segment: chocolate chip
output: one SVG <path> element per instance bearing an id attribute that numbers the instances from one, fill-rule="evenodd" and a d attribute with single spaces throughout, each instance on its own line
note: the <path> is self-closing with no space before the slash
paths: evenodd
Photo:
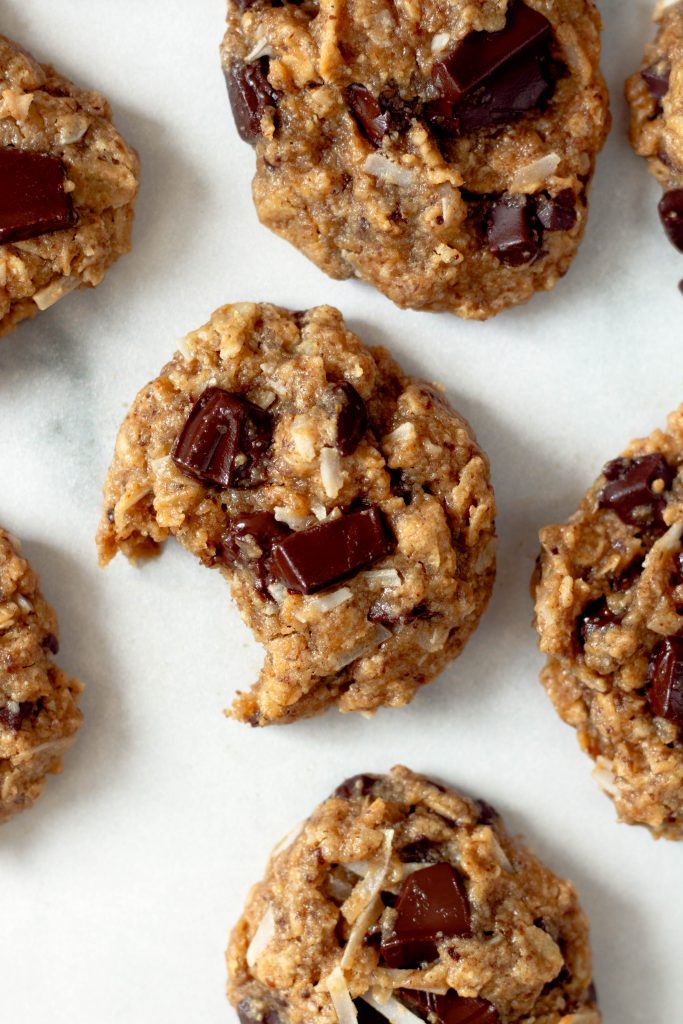
<path id="1" fill-rule="evenodd" d="M 0 708 L 0 727 L 4 726 L 14 732 L 19 731 L 23 722 L 30 713 L 33 707 L 33 702 L 29 701 L 23 702 L 19 702 L 9 701 L 5 706 Z"/>
<path id="2" fill-rule="evenodd" d="M 621 617 L 613 613 L 608 606 L 605 598 L 601 597 L 590 602 L 586 605 L 578 619 L 577 624 L 582 648 L 596 631 L 621 622 Z"/>
<path id="3" fill-rule="evenodd" d="M 660 61 L 641 71 L 641 77 L 653 97 L 659 101 L 664 98 L 669 89 L 669 85 L 671 69 L 670 64 Z"/>
<path id="4" fill-rule="evenodd" d="M 336 447 L 343 456 L 348 456 L 354 452 L 367 429 L 368 423 L 367 411 L 364 401 L 353 386 L 345 381 L 333 387 L 332 392 L 337 405 L 337 430 Z"/>
<path id="5" fill-rule="evenodd" d="M 375 784 L 381 781 L 381 776 L 369 774 L 358 774 L 347 779 L 335 789 L 333 796 L 344 799 L 350 799 L 354 797 L 364 797 L 373 791 Z"/>
<path id="6" fill-rule="evenodd" d="M 53 655 L 57 655 L 59 651 L 59 643 L 54 634 L 48 632 L 41 642 L 41 646 L 50 651 Z"/>
<path id="7" fill-rule="evenodd" d="M 467 937 L 471 935 L 470 922 L 470 908 L 464 883 L 461 877 L 449 863 L 442 862 L 413 873 L 401 885 L 396 909 L 397 913 L 391 932 L 383 938 L 381 949 L 382 956 L 387 965 L 392 968 L 417 967 L 423 962 L 436 959 L 439 955 L 437 939 L 458 936 Z"/>
<path id="8" fill-rule="evenodd" d="M 380 148 L 383 138 L 390 132 L 390 113 L 382 110 L 379 102 L 366 87 L 359 84 L 352 84 L 346 91 L 346 98 L 352 115 L 362 135 L 376 148 Z"/>
<path id="9" fill-rule="evenodd" d="M 598 507 L 612 509 L 625 524 L 644 526 L 660 525 L 662 521 L 661 515 L 665 505 L 665 501 L 660 492 L 655 492 L 652 485 L 659 480 L 667 491 L 671 486 L 676 474 L 661 454 L 657 453 L 632 459 L 619 458 L 608 463 L 602 470 L 608 482 L 599 494 Z"/>
<path id="10" fill-rule="evenodd" d="M 570 230 L 576 222 L 577 216 L 574 193 L 572 189 L 564 189 L 554 197 L 541 194 L 536 199 L 536 215 L 543 228 L 547 231 L 559 231 Z"/>
<path id="11" fill-rule="evenodd" d="M 532 211 L 526 195 L 508 195 L 500 198 L 491 205 L 488 220 L 487 234 L 489 250 L 502 262 L 513 267 L 518 267 L 528 263 L 536 256 L 539 250 L 539 245 L 534 228 Z"/>
<path id="12" fill-rule="evenodd" d="M 221 537 L 221 542 L 215 558 L 214 563 L 249 566 L 257 575 L 257 588 L 262 594 L 266 594 L 268 585 L 275 581 L 271 566 L 271 553 L 273 543 L 289 535 L 291 531 L 285 524 L 277 521 L 271 513 L 259 512 L 235 517 L 229 520 L 226 528 Z"/>
<path id="13" fill-rule="evenodd" d="M 501 1024 L 499 1015 L 493 1004 L 483 998 L 469 998 L 461 997 L 452 990 L 441 996 L 436 994 L 405 989 L 398 989 L 396 994 L 401 1002 L 430 1024 Z"/>
<path id="14" fill-rule="evenodd" d="M 254 484 L 255 469 L 269 447 L 272 434 L 272 424 L 269 414 L 246 400 L 217 387 L 212 387 L 205 390 L 195 404 L 175 444 L 171 454 L 173 460 L 184 473 L 204 482 L 226 487 L 248 487 Z"/>
<path id="15" fill-rule="evenodd" d="M 649 699 L 654 714 L 670 721 L 683 728 L 683 637 L 668 637 L 659 643 L 652 653 L 648 667 Z"/>
<path id="16" fill-rule="evenodd" d="M 267 108 L 277 106 L 278 93 L 268 82 L 269 57 L 263 57 L 257 61 L 247 64 L 235 63 L 225 74 L 226 82 L 233 115 L 239 135 L 246 142 L 254 144 L 261 135 L 261 120 Z"/>
<path id="17" fill-rule="evenodd" d="M 24 240 L 48 233 L 72 227 L 77 220 L 70 195 L 64 189 L 65 170 L 61 159 L 44 154 L 17 149 L 0 149 L 0 244 Z"/>
<path id="18" fill-rule="evenodd" d="M 660 218 L 666 233 L 670 241 L 679 251 L 683 252 L 683 189 L 674 189 L 666 192 L 662 197 L 658 206 Z"/>
<path id="19" fill-rule="evenodd" d="M 288 588 L 299 593 L 311 594 L 354 573 L 389 554 L 395 546 L 377 505 L 357 512 L 353 512 L 297 532 L 273 546 L 272 569 Z"/>

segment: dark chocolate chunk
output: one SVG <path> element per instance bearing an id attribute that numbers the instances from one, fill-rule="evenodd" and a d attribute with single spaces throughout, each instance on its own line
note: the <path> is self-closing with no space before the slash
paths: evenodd
<path id="1" fill-rule="evenodd" d="M 33 708 L 33 702 L 29 701 L 19 703 L 15 702 L 7 703 L 4 707 L 0 707 L 0 727 L 5 727 L 16 733 L 20 728 L 23 722 Z"/>
<path id="2" fill-rule="evenodd" d="M 553 197 L 541 194 L 536 200 L 536 215 L 543 228 L 547 231 L 559 231 L 570 230 L 576 222 L 577 218 L 574 193 L 572 189 L 565 189 Z"/>
<path id="3" fill-rule="evenodd" d="M 659 643 L 652 653 L 648 668 L 649 700 L 654 714 L 670 721 L 683 728 L 683 637 L 668 637 Z"/>
<path id="4" fill-rule="evenodd" d="M 244 399 L 217 387 L 212 387 L 205 390 L 195 404 L 172 450 L 172 459 L 183 472 L 204 482 L 226 487 L 247 487 L 252 486 L 255 468 L 268 449 L 272 434 L 272 423 L 268 413 Z"/>
<path id="5" fill-rule="evenodd" d="M 348 456 L 354 452 L 367 429 L 368 423 L 367 411 L 364 401 L 353 386 L 345 381 L 334 386 L 333 393 L 338 408 L 337 419 L 337 430 L 336 447 L 343 456 Z"/>
<path id="6" fill-rule="evenodd" d="M 661 525 L 661 514 L 665 506 L 665 501 L 661 492 L 653 490 L 654 482 L 661 481 L 664 490 L 669 490 L 675 477 L 675 472 L 661 454 L 655 453 L 633 459 L 618 458 L 607 463 L 602 471 L 608 482 L 599 494 L 598 507 L 612 509 L 624 523 L 640 526 Z"/>
<path id="7" fill-rule="evenodd" d="M 683 189 L 676 189 L 665 192 L 660 201 L 658 207 L 661 222 L 670 241 L 679 251 L 683 252 Z"/>
<path id="8" fill-rule="evenodd" d="M 439 956 L 437 942 L 439 938 L 471 935 L 469 902 L 462 878 L 449 863 L 443 862 L 413 873 L 402 883 L 396 908 L 397 912 L 392 931 L 384 937 L 381 946 L 381 954 L 387 965 L 392 968 L 417 967 L 423 962 L 435 960 Z"/>
<path id="9" fill-rule="evenodd" d="M 622 593 L 626 592 L 635 584 L 642 572 L 644 561 L 643 557 L 636 557 L 633 561 L 611 584 L 612 589 Z"/>
<path id="10" fill-rule="evenodd" d="M 267 108 L 277 106 L 278 93 L 268 82 L 269 57 L 262 57 L 257 61 L 247 64 L 235 63 L 225 74 L 231 108 L 239 135 L 245 141 L 253 145 L 261 135 L 261 120 Z"/>
<path id="11" fill-rule="evenodd" d="M 17 149 L 4 149 L 0 150 L 0 244 L 29 239 L 44 234 L 72 227 L 77 221 L 70 195 L 64 191 L 65 169 L 61 160 L 49 155 Z"/>
<path id="12" fill-rule="evenodd" d="M 362 135 L 376 148 L 380 147 L 383 139 L 391 129 L 391 119 L 389 111 L 383 111 L 378 100 L 361 84 L 352 84 L 346 91 L 346 96 L 350 111 Z"/>
<path id="13" fill-rule="evenodd" d="M 486 999 L 461 997 L 452 990 L 442 996 L 431 993 L 405 989 L 399 989 L 396 994 L 401 1002 L 430 1024 L 500 1024 L 500 1018 L 495 1007 Z"/>
<path id="14" fill-rule="evenodd" d="M 231 518 L 221 537 L 220 547 L 216 554 L 215 563 L 223 563 L 229 565 L 245 565 L 251 567 L 256 574 L 257 580 L 257 589 L 265 595 L 268 585 L 275 581 L 271 566 L 271 553 L 273 543 L 289 535 L 291 531 L 285 524 L 277 521 L 271 513 L 259 512 Z"/>
<path id="15" fill-rule="evenodd" d="M 358 774 L 347 779 L 335 789 L 333 796 L 344 799 L 348 799 L 359 796 L 362 797 L 367 795 L 372 792 L 375 784 L 381 780 L 381 776 L 369 774 Z"/>
<path id="16" fill-rule="evenodd" d="M 59 650 L 59 643 L 54 634 L 48 632 L 41 642 L 41 646 L 50 651 L 54 655 L 58 654 Z"/>
<path id="17" fill-rule="evenodd" d="M 518 267 L 530 262 L 538 253 L 539 245 L 534 228 L 532 211 L 526 195 L 508 195 L 500 198 L 491 205 L 488 221 L 487 235 L 489 250 L 502 262 L 511 266 Z"/>
<path id="18" fill-rule="evenodd" d="M 279 579 L 290 589 L 299 593 L 310 594 L 322 589 L 352 574 L 389 554 L 395 546 L 377 505 L 296 532 L 273 546 L 272 566 Z"/>
<path id="19" fill-rule="evenodd" d="M 669 85 L 671 69 L 670 64 L 660 61 L 651 65 L 647 68 L 641 71 L 641 77 L 653 97 L 659 101 L 664 98 L 669 89 Z"/>
<path id="20" fill-rule="evenodd" d="M 577 625 L 582 647 L 596 631 L 621 622 L 621 617 L 611 611 L 604 596 L 590 602 L 586 605 L 578 619 Z"/>

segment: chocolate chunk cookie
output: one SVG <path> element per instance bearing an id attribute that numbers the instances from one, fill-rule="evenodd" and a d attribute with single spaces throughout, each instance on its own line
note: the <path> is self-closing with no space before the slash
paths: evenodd
<path id="1" fill-rule="evenodd" d="M 358 277 L 374 285 L 401 307 L 452 311 L 465 318 L 484 319 L 555 285 L 573 260 L 586 224 L 588 185 L 609 124 L 606 89 L 599 70 L 600 20 L 592 0 L 400 0 L 352 0 L 335 6 L 312 0 L 229 0 L 228 25 L 221 52 L 234 118 L 241 138 L 255 146 L 257 163 L 253 192 L 260 221 L 299 248 L 332 278 Z"/>
<path id="2" fill-rule="evenodd" d="M 608 463 L 567 524 L 545 527 L 540 534 L 542 548 L 535 582 L 536 620 L 541 649 L 549 655 L 541 679 L 562 718 L 577 729 L 581 746 L 596 760 L 595 778 L 615 803 L 621 821 L 648 826 L 656 837 L 683 838 L 683 521 L 683 405 L 669 417 L 668 432 L 657 431 L 648 438 L 632 442 L 621 457 Z"/>
<path id="3" fill-rule="evenodd" d="M 0 528 L 0 823 L 31 806 L 42 790 L 46 774 L 62 771 L 61 755 L 71 744 L 83 718 L 75 702 L 83 687 L 78 681 L 67 677 L 52 661 L 58 650 L 56 614 L 42 596 L 36 574 L 20 553 L 18 542 Z"/>
<path id="4" fill-rule="evenodd" d="M 218 309 L 209 323 L 183 341 L 181 351 L 137 397 L 118 435 L 115 457 L 105 485 L 105 512 L 99 533 L 100 557 L 106 564 L 119 549 L 132 559 L 156 553 L 169 534 L 228 580 L 244 620 L 267 650 L 259 681 L 248 694 L 238 694 L 231 713 L 240 720 L 259 726 L 313 715 L 335 702 L 342 711 L 370 711 L 382 705 L 403 706 L 461 650 L 487 604 L 495 573 L 494 503 L 487 460 L 466 424 L 435 389 L 404 374 L 383 349 L 368 349 L 346 328 L 339 312 L 327 306 L 296 314 L 268 305 L 244 303 Z"/>
<path id="5" fill-rule="evenodd" d="M 232 933 L 227 953 L 230 998 L 242 1024 L 378 1024 L 514 1024 L 533 1021 L 545 1024 L 600 1024 L 592 978 L 588 926 L 572 885 L 545 868 L 522 844 L 508 836 L 500 818 L 484 801 L 472 800 L 399 766 L 386 776 L 361 775 L 348 780 L 303 823 L 295 837 L 288 837 L 273 851 L 264 879 L 251 890 L 244 914 Z"/>
<path id="6" fill-rule="evenodd" d="M 73 289 L 98 285 L 110 265 L 130 248 L 134 201 L 138 192 L 139 160 L 112 125 L 109 105 L 99 93 L 80 89 L 46 65 L 41 65 L 4 36 L 0 36 L 0 335 L 6 334 L 20 321 L 48 308 Z"/>

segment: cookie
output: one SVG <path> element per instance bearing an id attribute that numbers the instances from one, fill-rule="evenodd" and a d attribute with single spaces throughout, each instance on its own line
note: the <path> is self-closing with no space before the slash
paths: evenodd
<path id="1" fill-rule="evenodd" d="M 228 28 L 220 51 L 234 117 L 241 137 L 255 146 L 257 163 L 253 194 L 260 221 L 301 250 L 332 278 L 357 277 L 372 284 L 401 307 L 451 311 L 465 318 L 484 319 L 554 286 L 570 266 L 586 226 L 588 186 L 609 124 L 607 92 L 599 70 L 600 20 L 592 0 L 422 0 L 353 0 L 333 6 L 311 0 L 229 0 Z"/>
<path id="2" fill-rule="evenodd" d="M 487 604 L 495 573 L 494 501 L 487 462 L 469 427 L 435 388 L 405 375 L 384 349 L 367 349 L 345 326 L 339 311 L 324 306 L 297 313 L 264 304 L 242 303 L 218 309 L 208 324 L 188 336 L 171 362 L 138 395 L 121 428 L 105 488 L 105 511 L 97 540 L 104 565 L 120 550 L 131 559 L 154 554 L 169 535 L 228 580 L 243 618 L 266 649 L 265 664 L 251 693 L 238 694 L 231 713 L 240 720 L 260 726 L 314 715 L 333 703 L 343 711 L 371 711 L 383 705 L 403 706 L 461 650 Z"/>
<path id="3" fill-rule="evenodd" d="M 21 321 L 45 310 L 74 289 L 99 285 L 108 267 L 130 247 L 134 203 L 138 188 L 139 166 L 136 153 L 127 146 L 111 122 L 110 106 L 100 93 L 79 89 L 49 66 L 41 65 L 5 36 L 0 36 L 0 337 Z"/>
<path id="4" fill-rule="evenodd" d="M 683 839 L 683 513 L 683 405 L 669 417 L 668 432 L 656 431 L 648 438 L 631 442 L 621 457 L 607 463 L 575 513 L 565 524 L 549 526 L 540 532 L 541 552 L 535 584 L 536 618 L 541 650 L 549 656 L 541 680 L 562 718 L 577 729 L 580 746 L 596 761 L 595 778 L 615 803 L 621 821 L 647 826 L 655 836 Z"/>
<path id="5" fill-rule="evenodd" d="M 509 837 L 499 816 L 487 802 L 471 799 L 400 766 L 384 776 L 360 775 L 346 781 L 290 836 L 274 849 L 263 880 L 254 886 L 227 948 L 228 994 L 243 1024 L 372 1024 L 389 1022 L 440 1024 L 600 1024 L 592 978 L 588 924 L 573 887 L 542 865 L 519 841 Z"/>
<path id="6" fill-rule="evenodd" d="M 663 227 L 670 241 L 679 251 L 683 253 L 683 125 L 680 112 L 683 106 L 683 1 L 672 4 L 659 3 L 655 16 L 658 26 L 657 38 L 646 47 L 641 69 L 627 80 L 625 92 L 631 109 L 630 138 L 636 153 L 646 158 L 651 172 L 662 185 L 664 192 L 658 208 Z"/>
<path id="7" fill-rule="evenodd" d="M 21 554 L 18 542 L 0 528 L 0 824 L 31 806 L 43 789 L 46 774 L 61 772 L 61 757 L 71 744 L 83 718 L 76 704 L 83 687 L 77 680 L 70 678 L 53 663 L 53 656 L 58 653 L 58 633 L 55 613 L 42 596 L 37 575 Z"/>

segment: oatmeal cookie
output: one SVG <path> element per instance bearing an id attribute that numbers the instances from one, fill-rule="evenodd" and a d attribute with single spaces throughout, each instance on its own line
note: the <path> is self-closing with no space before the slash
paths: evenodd
<path id="1" fill-rule="evenodd" d="M 83 687 L 78 681 L 67 677 L 52 661 L 58 650 L 56 615 L 42 595 L 36 574 L 20 553 L 18 542 L 0 528 L 0 823 L 31 806 L 42 790 L 46 774 L 62 771 L 61 755 L 71 744 L 83 718 L 75 702 Z"/>
<path id="2" fill-rule="evenodd" d="M 664 192 L 658 208 L 662 224 L 669 239 L 678 250 L 683 252 L 683 1 L 673 4 L 659 4 L 655 13 L 658 29 L 656 40 L 647 46 L 640 71 L 629 78 L 626 84 L 626 96 L 631 108 L 631 141 L 636 152 L 647 159 L 650 171 L 662 185 Z"/>
<path id="3" fill-rule="evenodd" d="M 655 836 L 683 839 L 683 494 L 683 405 L 669 417 L 668 432 L 657 431 L 648 438 L 632 442 L 621 457 L 608 463 L 568 523 L 546 527 L 540 532 L 541 553 L 535 582 L 536 618 L 541 650 L 549 656 L 541 680 L 562 718 L 577 729 L 580 744 L 597 762 L 594 776 L 615 804 L 621 821 L 648 826 Z"/>
<path id="4" fill-rule="evenodd" d="M 346 781 L 289 837 L 273 851 L 264 879 L 251 890 L 244 914 L 233 931 L 227 951 L 230 997 L 242 1024 L 310 1024 L 385 1024 L 385 1020 L 407 1024 L 600 1024 L 592 978 L 588 924 L 572 885 L 545 868 L 520 842 L 509 837 L 498 814 L 485 801 L 468 799 L 401 766 L 384 776 L 360 775 Z"/>
<path id="5" fill-rule="evenodd" d="M 207 325 L 187 337 L 173 360 L 138 395 L 121 428 L 105 488 L 105 511 L 98 537 L 101 560 L 105 565 L 119 549 L 132 559 L 153 554 L 170 534 L 208 566 L 216 566 L 229 582 L 243 618 L 267 651 L 259 680 L 249 694 L 237 694 L 233 716 L 257 726 L 314 715 L 334 702 L 343 711 L 370 711 L 382 705 L 403 706 L 461 650 L 487 604 L 495 573 L 494 503 L 487 461 L 467 424 L 435 389 L 404 374 L 384 349 L 366 349 L 346 327 L 338 310 L 323 306 L 297 314 L 266 304 L 242 303 L 219 309 Z"/>
<path id="6" fill-rule="evenodd" d="M 71 290 L 99 285 L 108 267 L 130 247 L 134 203 L 138 187 L 139 168 L 137 154 L 126 145 L 112 124 L 110 106 L 100 93 L 79 89 L 48 65 L 41 65 L 5 36 L 0 36 L 0 336 L 9 332 L 20 321 L 48 308 Z"/>
<path id="7" fill-rule="evenodd" d="M 361 277 L 402 307 L 451 311 L 465 318 L 484 319 L 554 286 L 573 260 L 586 224 L 588 186 L 609 125 L 607 91 L 599 70 L 600 22 L 593 0 L 344 0 L 229 0 L 228 28 L 220 51 L 234 117 L 241 137 L 255 146 L 257 163 L 253 194 L 260 221 L 296 246 L 333 278 Z"/>

